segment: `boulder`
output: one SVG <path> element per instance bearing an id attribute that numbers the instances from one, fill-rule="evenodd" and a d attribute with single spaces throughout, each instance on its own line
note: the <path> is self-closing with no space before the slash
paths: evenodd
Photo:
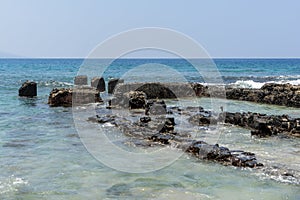
<path id="1" fill-rule="evenodd" d="M 148 83 L 144 84 L 135 90 L 139 91 L 143 91 L 146 94 L 148 99 L 154 99 L 158 98 L 162 99 L 171 98 L 176 98 L 176 96 L 169 87 L 164 86 L 163 84 L 157 83 Z"/>
<path id="2" fill-rule="evenodd" d="M 148 115 L 150 114 L 155 115 L 163 115 L 167 114 L 167 107 L 164 100 L 148 100 L 145 107 L 145 114 Z"/>
<path id="3" fill-rule="evenodd" d="M 78 75 L 80 76 L 76 76 L 74 80 L 74 85 L 87 85 L 88 79 L 89 78 L 85 75 Z"/>
<path id="4" fill-rule="evenodd" d="M 105 82 L 103 77 L 94 77 L 93 79 L 92 77 L 91 83 L 91 87 L 95 88 L 100 92 L 104 92 L 105 90 Z"/>
<path id="5" fill-rule="evenodd" d="M 37 84 L 36 82 L 28 81 L 27 81 L 22 84 L 22 85 L 19 89 L 19 96 L 28 97 L 33 97 L 37 96 Z"/>
<path id="6" fill-rule="evenodd" d="M 79 105 L 91 103 L 102 102 L 102 99 L 100 98 L 99 91 L 93 88 L 86 86 L 84 87 L 76 87 L 72 89 L 68 88 L 67 89 L 63 88 L 59 89 L 56 88 L 51 91 L 48 100 L 48 104 L 53 107 L 61 106 L 68 107 L 73 105 L 77 106 Z"/>
<path id="7" fill-rule="evenodd" d="M 137 109 L 144 109 L 146 104 L 146 96 L 144 92 L 137 91 L 133 91 L 122 93 L 120 91 L 116 91 L 118 92 L 114 93 L 114 97 L 109 101 L 109 106 L 112 107 L 124 108 Z"/>
<path id="8" fill-rule="evenodd" d="M 72 89 L 68 88 L 68 89 L 63 88 L 59 89 L 55 88 L 50 93 L 48 100 L 48 104 L 53 107 L 62 106 L 66 107 L 71 106 L 72 106 Z"/>
<path id="9" fill-rule="evenodd" d="M 138 91 L 132 91 L 128 93 L 127 93 L 129 100 L 129 107 L 132 109 L 141 109 L 143 108 L 144 110 L 146 103 L 146 96 L 144 92 Z"/>
<path id="10" fill-rule="evenodd" d="M 114 90 L 117 85 L 117 84 L 124 83 L 124 80 L 120 79 L 119 79 L 113 78 L 115 79 L 110 79 L 108 82 L 108 92 L 109 94 L 113 94 L 114 92 Z"/>

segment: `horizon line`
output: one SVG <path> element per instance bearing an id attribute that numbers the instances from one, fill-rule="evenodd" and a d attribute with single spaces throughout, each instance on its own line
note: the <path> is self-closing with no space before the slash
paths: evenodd
<path id="1" fill-rule="evenodd" d="M 212 57 L 204 58 L 206 57 L 198 58 L 187 58 L 169 57 L 130 57 L 126 58 L 126 57 L 124 58 L 119 58 L 122 59 L 300 59 L 300 57 Z M 84 59 L 120 59 L 118 58 L 94 58 L 76 57 L 0 57 L 0 59 Z"/>

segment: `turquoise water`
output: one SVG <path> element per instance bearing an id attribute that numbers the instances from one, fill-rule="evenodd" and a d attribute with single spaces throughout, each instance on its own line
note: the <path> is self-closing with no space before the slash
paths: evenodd
<path id="1" fill-rule="evenodd" d="M 0 65 L 1 78 L 0 84 L 0 199 L 233 199 L 300 199 L 300 143 L 299 139 L 281 138 L 276 137 L 267 139 L 250 138 L 250 130 L 229 126 L 225 126 L 218 142 L 230 148 L 251 151 L 257 154 L 258 159 L 266 165 L 266 170 L 254 169 L 241 169 L 197 160 L 187 155 L 182 156 L 172 164 L 160 170 L 143 174 L 125 173 L 109 168 L 95 159 L 83 146 L 74 126 L 72 108 L 50 108 L 47 104 L 48 95 L 53 87 L 72 87 L 73 79 L 84 60 L 78 59 L 0 59 Z M 216 63 L 225 83 L 245 87 L 254 87 L 263 82 L 288 82 L 297 83 L 300 78 L 300 60 L 294 59 L 271 60 L 257 59 L 218 59 Z M 202 81 L 194 69 L 183 60 L 164 60 L 118 60 L 113 63 L 104 74 L 105 78 L 112 77 L 120 77 L 128 70 L 141 64 L 157 62 L 171 67 L 177 70 L 190 81 Z M 294 117 L 300 117 L 300 109 L 233 101 L 228 101 L 226 109 L 230 111 L 253 111 L 270 114 L 288 114 Z M 17 97 L 17 91 L 24 80 L 35 80 L 38 84 L 38 97 L 31 99 Z M 276 173 L 282 171 L 293 172 L 294 178 L 281 176 Z M 210 99 L 201 99 L 200 104 L 209 109 Z M 186 99 L 185 103 L 189 105 L 193 104 L 194 99 Z M 168 105 L 174 105 L 178 102 L 169 101 Z M 215 136 L 208 133 L 207 139 Z M 201 131 L 195 128 L 195 132 Z"/>

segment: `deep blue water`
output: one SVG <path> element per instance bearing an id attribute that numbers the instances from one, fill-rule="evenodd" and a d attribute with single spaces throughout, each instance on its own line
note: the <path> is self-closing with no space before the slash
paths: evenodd
<path id="1" fill-rule="evenodd" d="M 123 59 L 114 61 L 110 66 L 105 66 L 102 61 L 95 61 L 86 62 L 82 59 L 0 59 L 0 199 L 100 199 L 111 198 L 140 199 L 177 197 L 195 199 L 203 198 L 224 199 L 233 197 L 251 199 L 295 199 L 300 198 L 299 187 L 300 180 L 286 180 L 281 177 L 269 176 L 261 172 L 236 169 L 215 164 L 199 162 L 187 157 L 182 157 L 172 165 L 162 170 L 148 174 L 128 174 L 119 172 L 109 168 L 98 162 L 86 151 L 77 135 L 72 116 L 71 108 L 50 108 L 47 104 L 48 94 L 55 87 L 69 87 L 73 85 L 73 80 L 81 66 L 91 65 L 94 71 L 98 67 L 106 69 L 103 75 L 106 80 L 110 77 L 121 77 L 129 71 L 141 65 L 152 63 L 149 67 L 156 63 L 172 68 L 189 81 L 203 82 L 201 75 L 188 63 L 184 60 L 172 59 Z M 282 83 L 289 82 L 296 84 L 300 84 L 300 59 L 216 59 L 215 62 L 225 84 L 233 84 L 239 87 L 257 87 L 266 82 L 277 82 Z M 232 127 L 226 127 L 222 143 L 231 148 L 242 148 L 256 153 L 261 161 L 270 166 L 286 169 L 296 170 L 299 176 L 300 162 L 299 158 L 300 146 L 299 140 L 279 139 L 274 138 L 269 140 L 251 138 L 248 130 Z M 247 102 L 230 101 L 228 111 L 254 111 L 275 114 L 282 114 L 286 113 L 296 117 L 300 117 L 299 109 L 267 105 L 259 105 Z M 30 99 L 18 97 L 18 89 L 24 80 L 32 80 L 38 82 L 38 97 Z M 157 67 L 154 76 L 163 75 L 167 73 L 164 68 Z M 137 77 L 144 75 L 154 75 L 143 70 L 133 74 Z M 202 102 L 204 107 L 210 102 L 204 98 Z M 274 148 L 280 149 L 280 153 L 273 154 Z"/>

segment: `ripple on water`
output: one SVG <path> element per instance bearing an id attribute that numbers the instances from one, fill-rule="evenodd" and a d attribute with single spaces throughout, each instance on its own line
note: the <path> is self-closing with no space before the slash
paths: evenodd
<path id="1" fill-rule="evenodd" d="M 3 178 L 3 180 L 0 176 L 0 195 L 2 196 L 9 195 L 10 193 L 14 193 L 18 191 L 19 188 L 23 186 L 28 184 L 28 181 L 24 180 L 25 179 L 18 177 L 16 177 L 13 175 L 7 178 Z"/>

